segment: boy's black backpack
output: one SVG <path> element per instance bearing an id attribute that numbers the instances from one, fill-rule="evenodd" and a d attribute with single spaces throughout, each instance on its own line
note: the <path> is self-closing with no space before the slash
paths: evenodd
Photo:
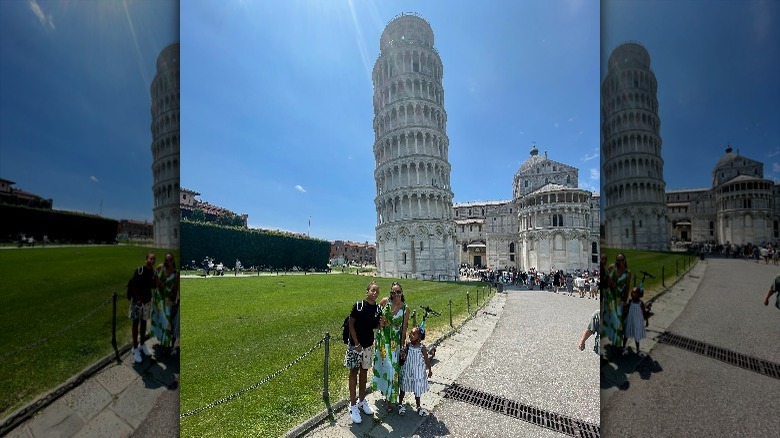
<path id="1" fill-rule="evenodd" d="M 345 345 L 350 343 L 349 320 L 349 316 L 347 316 L 344 321 L 342 325 L 342 338 Z M 362 311 L 363 300 L 356 302 L 356 307 L 358 312 Z"/>
<path id="2" fill-rule="evenodd" d="M 132 276 L 127 283 L 127 299 L 132 302 L 133 296 L 133 292 L 144 270 L 144 266 L 139 266 L 134 272 Z"/>

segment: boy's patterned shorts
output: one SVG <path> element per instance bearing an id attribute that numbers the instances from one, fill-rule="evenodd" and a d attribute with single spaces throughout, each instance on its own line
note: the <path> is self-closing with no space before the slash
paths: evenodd
<path id="1" fill-rule="evenodd" d="M 362 351 L 358 352 L 355 347 L 350 345 L 346 350 L 344 366 L 350 369 L 355 369 L 361 367 L 367 370 L 371 368 L 373 361 L 373 346 L 369 347 L 364 347 Z"/>
<path id="2" fill-rule="evenodd" d="M 151 303 L 138 304 L 133 302 L 134 303 L 130 303 L 129 314 L 129 318 L 132 320 L 149 320 L 151 311 Z"/>

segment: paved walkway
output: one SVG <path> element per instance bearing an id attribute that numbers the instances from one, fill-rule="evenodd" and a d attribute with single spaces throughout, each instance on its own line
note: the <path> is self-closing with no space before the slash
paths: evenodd
<path id="1" fill-rule="evenodd" d="M 693 296 L 699 286 L 706 271 L 707 263 L 699 261 L 692 269 L 666 291 L 654 298 L 652 306 L 652 315 L 649 319 L 647 330 L 647 338 L 640 342 L 640 350 L 649 354 L 657 344 L 656 337 L 667 330 L 678 317 Z M 643 359 L 634 350 L 633 340 L 629 340 L 629 345 L 633 352 L 627 356 L 615 358 L 607 364 L 601 367 L 601 399 L 602 407 L 607 401 L 617 391 L 626 390 L 629 376 L 634 373 Z"/>
<path id="2" fill-rule="evenodd" d="M 613 382 L 622 380 L 623 385 L 604 388 L 602 395 L 602 421 L 604 433 L 616 436 L 776 436 L 780 428 L 780 418 L 767 407 L 780 405 L 780 380 L 679 347 L 655 342 L 654 338 L 665 331 L 716 346 L 735 353 L 780 364 L 780 349 L 776 346 L 780 327 L 780 311 L 773 307 L 763 305 L 763 298 L 772 280 L 780 271 L 779 267 L 740 260 L 715 258 L 700 262 L 686 278 L 657 300 L 653 307 L 655 314 L 650 320 L 649 340 L 642 342 L 642 350 L 650 351 L 650 356 L 642 361 L 632 354 L 625 361 L 618 359 L 620 373 L 615 377 L 616 368 L 611 363 L 607 371 Z"/>
<path id="3" fill-rule="evenodd" d="M 162 354 L 160 347 L 151 340 L 146 343 L 151 347 L 153 354 L 152 359 L 144 357 L 142 364 L 135 364 L 129 351 L 121 355 L 122 363 L 114 362 L 99 371 L 12 430 L 8 436 L 32 438 L 47 437 L 79 437 L 83 438 L 144 436 L 165 437 L 179 437 L 179 359 Z"/>

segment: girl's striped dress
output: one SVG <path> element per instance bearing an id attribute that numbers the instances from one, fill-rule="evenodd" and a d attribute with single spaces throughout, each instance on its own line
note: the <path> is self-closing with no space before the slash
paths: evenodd
<path id="1" fill-rule="evenodd" d="M 417 346 L 408 343 L 408 351 L 405 363 L 404 362 L 401 383 L 401 391 L 414 393 L 416 397 L 420 397 L 422 393 L 429 391 L 429 385 L 427 377 L 427 369 L 422 352 L 422 342 Z"/>

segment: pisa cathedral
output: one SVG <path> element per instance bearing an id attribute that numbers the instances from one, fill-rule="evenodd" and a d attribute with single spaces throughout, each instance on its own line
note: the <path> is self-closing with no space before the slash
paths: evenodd
<path id="1" fill-rule="evenodd" d="M 513 179 L 513 200 L 454 204 L 454 212 L 458 250 L 458 263 L 471 266 L 498 269 L 512 268 L 523 271 L 534 269 L 546 272 L 557 269 L 572 273 L 575 269 L 592 270 L 598 266 L 599 238 L 599 194 L 578 188 L 578 169 L 548 158 L 546 152 L 542 157 L 534 144 L 530 156 L 520 167 Z"/>
<path id="2" fill-rule="evenodd" d="M 586 270 L 596 266 L 598 250 L 598 196 L 578 188 L 577 169 L 541 156 L 535 147 L 514 178 L 512 200 L 452 205 L 453 193 L 450 186 L 449 142 L 446 132 L 447 115 L 444 109 L 443 64 L 434 44 L 434 36 L 430 24 L 418 14 L 400 14 L 388 23 L 380 38 L 380 54 L 372 71 L 375 140 L 373 150 L 375 159 L 377 266 L 379 276 L 426 278 L 454 278 L 461 263 L 494 268 Z"/>

